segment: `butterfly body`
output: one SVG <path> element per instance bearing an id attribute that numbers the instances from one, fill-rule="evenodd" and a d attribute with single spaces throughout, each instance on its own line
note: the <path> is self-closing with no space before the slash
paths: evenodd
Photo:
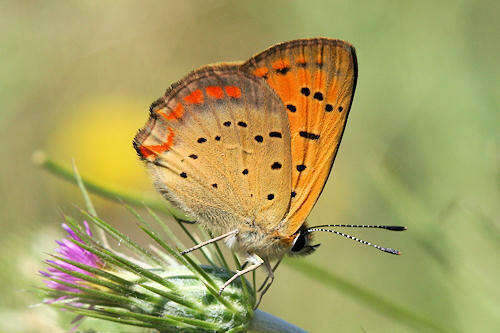
<path id="1" fill-rule="evenodd" d="M 234 226 L 239 230 L 237 234 L 227 238 L 225 242 L 232 249 L 242 254 L 254 253 L 258 255 L 258 256 L 267 260 L 273 260 L 281 257 L 290 250 L 290 243 L 287 238 L 282 238 L 278 236 L 270 230 L 266 230 L 251 228 L 241 228 L 241 226 Z"/>
<path id="2" fill-rule="evenodd" d="M 223 235 L 231 248 L 257 259 L 252 268 L 264 263 L 274 259 L 280 259 L 286 253 L 293 254 L 311 252 L 315 247 L 309 244 L 311 239 L 305 221 L 321 192 L 329 175 L 343 134 L 355 89 L 357 76 L 357 64 L 354 48 L 344 41 L 322 38 L 291 41 L 276 45 L 244 62 L 212 65 L 198 69 L 176 83 L 151 106 L 149 120 L 134 138 L 134 147 L 148 168 L 160 193 L 170 202 L 216 235 Z"/>

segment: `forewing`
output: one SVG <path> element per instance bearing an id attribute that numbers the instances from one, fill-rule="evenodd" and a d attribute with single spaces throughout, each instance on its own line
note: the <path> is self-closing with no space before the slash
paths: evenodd
<path id="1" fill-rule="evenodd" d="M 290 235 L 296 232 L 306 219 L 318 198 L 328 177 L 341 141 L 355 89 L 357 76 L 357 66 L 354 48 L 344 41 L 323 38 L 292 41 L 277 45 L 255 56 L 241 66 L 243 70 L 265 79 L 281 98 L 287 110 L 290 125 L 291 137 L 292 169 L 292 198 L 290 210 L 280 227 L 280 232 L 285 235 Z"/>
<path id="2" fill-rule="evenodd" d="M 291 169 L 290 134 L 287 116 L 280 99 L 265 81 L 250 74 L 239 72 L 238 66 L 230 65 L 207 66 L 192 73 L 169 89 L 151 108 L 150 118 L 134 139 L 134 145 L 140 157 L 146 162 L 160 192 L 175 205 L 199 221 L 205 222 L 215 231 L 224 231 L 240 223 L 264 226 L 276 225 L 282 220 L 289 208 L 291 187 Z"/>

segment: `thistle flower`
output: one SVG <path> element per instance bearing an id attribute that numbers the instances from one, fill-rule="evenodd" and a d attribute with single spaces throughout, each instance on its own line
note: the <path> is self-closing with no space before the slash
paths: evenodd
<path id="1" fill-rule="evenodd" d="M 149 235 L 181 262 L 176 262 L 166 254 L 159 251 L 157 257 L 101 220 L 94 218 L 96 222 L 118 240 L 134 249 L 139 259 L 131 258 L 102 247 L 92 236 L 88 223 L 84 222 L 84 228 L 80 228 L 68 217 L 67 222 L 62 225 L 68 234 L 67 238 L 57 242 L 55 259 L 45 261 L 50 267 L 40 273 L 45 277 L 47 304 L 75 312 L 80 320 L 84 316 L 105 319 L 124 324 L 157 329 L 161 331 L 233 331 L 245 330 L 253 313 L 252 308 L 256 299 L 247 291 L 251 288 L 247 281 L 233 284 L 221 297 L 216 291 L 233 273 L 227 270 L 215 267 L 198 265 L 193 259 L 181 257 L 157 236 L 154 231 L 144 228 Z"/>
<path id="2" fill-rule="evenodd" d="M 65 216 L 66 222 L 61 225 L 68 235 L 65 239 L 58 241 L 53 260 L 45 260 L 49 267 L 44 271 L 40 271 L 47 287 L 43 289 L 45 293 L 45 303 L 55 307 L 74 312 L 77 316 L 73 322 L 79 322 L 84 316 L 107 320 L 115 323 L 155 329 L 161 332 L 243 332 L 250 328 L 266 331 L 270 325 L 276 327 L 285 326 L 287 331 L 295 327 L 263 312 L 253 310 L 255 303 L 255 290 L 247 280 L 238 279 L 224 290 L 223 294 L 219 296 L 218 289 L 235 273 L 225 267 L 227 263 L 220 252 L 204 252 L 209 261 L 213 261 L 215 255 L 223 263 L 221 267 L 199 264 L 195 258 L 180 255 L 178 250 L 172 248 L 154 231 L 143 223 L 141 227 L 161 249 L 153 247 L 155 253 L 150 252 L 99 218 L 82 211 L 86 218 L 133 251 L 134 258 L 119 253 L 103 246 L 93 236 L 88 223 L 84 220 L 82 228 L 71 217 Z M 138 217 L 143 220 L 133 208 L 128 207 Z M 149 211 L 155 219 L 160 220 L 153 212 Z M 237 268 L 240 264 L 234 256 Z"/>
<path id="3" fill-rule="evenodd" d="M 91 276 L 95 276 L 94 275 L 63 260 L 55 259 L 57 260 L 46 260 L 46 262 L 50 267 L 47 268 L 47 272 L 43 271 L 38 271 L 44 276 L 51 279 L 44 280 L 45 284 L 52 289 L 78 293 L 79 289 L 69 287 L 68 285 L 59 283 L 58 281 L 74 284 L 77 283 L 84 283 L 85 281 L 79 278 L 64 272 L 58 268 L 62 268 L 65 270 L 73 271 Z M 103 268 L 104 264 L 100 258 L 94 254 L 86 250 L 67 239 L 55 242 L 60 246 L 54 251 L 57 253 L 63 258 L 84 264 L 96 268 Z M 69 238 L 81 243 L 83 242 L 66 223 L 62 223 L 62 228 L 68 233 Z M 84 221 L 85 232 L 91 237 L 93 236 L 87 221 Z M 51 303 L 56 300 L 49 300 L 46 302 Z M 65 295 L 59 300 L 68 298 Z"/>
<path id="4" fill-rule="evenodd" d="M 253 331 L 298 332 L 302 330 L 275 317 L 258 310 L 254 311 L 255 297 L 255 279 L 252 287 L 243 277 L 236 280 L 220 295 L 218 290 L 233 274 L 216 243 L 211 250 L 204 249 L 200 250 L 209 265 L 201 265 L 195 257 L 179 255 L 179 249 L 173 249 L 131 206 L 125 206 L 137 219 L 140 227 L 157 245 L 147 250 L 97 216 L 95 209 L 74 165 L 75 179 L 81 190 L 89 213 L 81 209 L 84 216 L 83 227 L 70 216 L 64 216 L 65 222 L 61 225 L 68 235 L 64 240 L 56 241 L 59 246 L 50 260 L 46 260 L 47 270 L 41 272 L 47 288 L 41 288 L 44 293 L 44 303 L 78 314 L 73 323 L 85 317 L 106 320 L 118 326 L 129 325 L 156 330 L 160 332 L 242 332 L 251 327 Z M 180 248 L 185 248 L 160 218 L 150 208 L 146 207 L 150 216 Z M 108 244 L 108 236 L 132 250 L 130 256 L 113 250 Z M 87 221 L 100 229 L 100 240 L 95 238 Z M 190 238 L 195 239 L 179 220 L 175 219 Z M 237 256 L 233 254 L 236 269 L 241 269 Z M 214 257 L 219 263 L 219 267 L 215 263 Z"/>

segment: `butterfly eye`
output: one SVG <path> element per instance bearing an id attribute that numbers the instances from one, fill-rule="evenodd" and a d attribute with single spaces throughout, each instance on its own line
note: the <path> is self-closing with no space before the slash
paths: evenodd
<path id="1" fill-rule="evenodd" d="M 306 230 L 301 230 L 303 231 L 299 231 L 299 235 L 295 238 L 292 248 L 290 250 L 289 254 L 293 256 L 298 255 L 307 255 L 313 253 L 320 244 L 312 245 L 310 245 L 312 238 L 311 233 L 310 233 Z"/>
<path id="2" fill-rule="evenodd" d="M 304 233 L 300 233 L 296 238 L 294 242 L 293 246 L 290 251 L 293 253 L 296 253 L 301 251 L 306 245 L 307 241 L 306 242 L 306 237 Z"/>

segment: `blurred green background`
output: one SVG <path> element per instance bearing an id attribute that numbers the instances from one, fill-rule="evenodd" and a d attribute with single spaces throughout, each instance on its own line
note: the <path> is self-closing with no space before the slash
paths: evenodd
<path id="1" fill-rule="evenodd" d="M 130 144 L 134 133 L 146 121 L 148 106 L 172 83 L 196 67 L 219 61 L 243 60 L 277 42 L 299 38 L 323 36 L 348 40 L 356 47 L 359 65 L 358 88 L 334 172 L 309 220 L 311 225 L 328 223 L 399 224 L 410 228 L 406 233 L 349 230 L 361 238 L 402 250 L 403 257 L 391 256 L 329 234 L 316 235 L 323 246 L 307 260 L 340 277 L 454 331 L 473 332 L 496 331 L 500 325 L 500 271 L 499 148 L 498 39 L 500 6 L 498 1 L 2 1 L 0 4 L 0 131 L 2 167 L 0 174 L 1 263 L 0 332 L 64 332 L 68 326 L 61 325 L 53 309 L 29 306 L 39 302 L 28 289 L 41 283 L 36 274 L 46 253 L 55 247 L 54 239 L 62 236 L 60 211 L 73 211 L 72 203 L 83 204 L 78 190 L 32 165 L 31 152 L 42 148 L 53 158 L 69 166 L 73 156 L 82 175 L 99 182 L 159 199 Z M 276 281 L 262 304 L 262 309 L 313 332 L 383 332 L 424 331 L 389 318 L 358 299 L 328 287 L 294 269 L 290 263 L 279 268 Z M 132 217 L 119 205 L 95 198 L 98 211 L 115 225 L 135 233 Z"/>

